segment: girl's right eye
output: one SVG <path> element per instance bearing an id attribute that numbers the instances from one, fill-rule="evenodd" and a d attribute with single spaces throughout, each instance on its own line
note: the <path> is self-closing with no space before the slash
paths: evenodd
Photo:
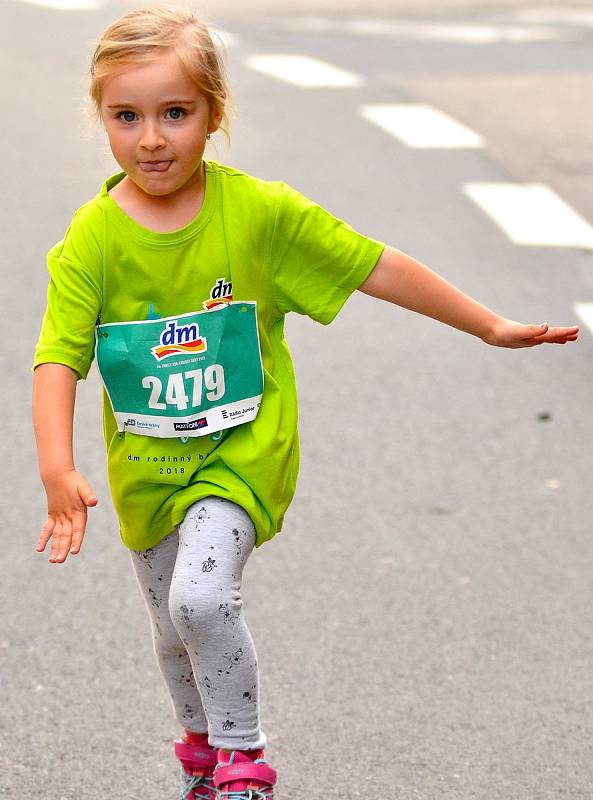
<path id="1" fill-rule="evenodd" d="M 135 121 L 136 116 L 134 112 L 128 111 L 122 111 L 116 116 L 124 122 L 129 123 Z"/>

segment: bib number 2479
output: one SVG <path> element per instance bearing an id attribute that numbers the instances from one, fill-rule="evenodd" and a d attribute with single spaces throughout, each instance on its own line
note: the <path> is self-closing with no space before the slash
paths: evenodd
<path id="1" fill-rule="evenodd" d="M 157 376 L 145 376 L 142 380 L 142 387 L 151 391 L 148 403 L 149 408 L 164 410 L 169 406 L 174 406 L 180 410 L 186 410 L 190 404 L 192 408 L 198 408 L 202 405 L 204 389 L 206 389 L 206 398 L 209 402 L 221 399 L 225 393 L 225 383 L 223 366 L 219 364 L 214 364 L 203 369 L 196 369 L 178 373 L 172 373 L 168 375 L 167 383 L 164 393 L 164 403 L 162 399 L 163 393 L 163 383 Z"/>

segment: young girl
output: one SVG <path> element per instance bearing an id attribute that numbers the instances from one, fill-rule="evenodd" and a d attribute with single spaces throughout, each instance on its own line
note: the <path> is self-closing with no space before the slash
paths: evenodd
<path id="1" fill-rule="evenodd" d="M 95 354 L 104 383 L 104 428 L 111 493 L 120 522 L 121 539 L 128 549 L 151 618 L 155 651 L 184 735 L 174 745 L 182 766 L 182 798 L 193 800 L 272 798 L 277 773 L 265 760 L 266 737 L 259 724 L 257 657 L 241 609 L 241 573 L 251 552 L 279 532 L 295 488 L 298 465 L 296 384 L 283 330 L 285 313 L 296 310 L 327 325 L 355 289 L 432 317 L 483 339 L 488 344 L 514 348 L 576 340 L 578 327 L 556 328 L 512 322 L 481 306 L 406 254 L 360 235 L 283 183 L 267 182 L 202 158 L 207 138 L 226 123 L 229 94 L 217 52 L 206 28 L 187 11 L 153 7 L 133 11 L 111 25 L 100 39 L 92 61 L 90 94 L 122 172 L 108 178 L 97 195 L 77 211 L 63 240 L 49 252 L 48 304 L 35 354 L 33 410 L 41 477 L 47 493 L 48 513 L 36 550 L 43 551 L 51 538 L 50 563 L 61 563 L 81 549 L 89 507 L 97 505 L 97 498 L 72 461 L 72 422 L 77 379 L 85 378 Z"/>

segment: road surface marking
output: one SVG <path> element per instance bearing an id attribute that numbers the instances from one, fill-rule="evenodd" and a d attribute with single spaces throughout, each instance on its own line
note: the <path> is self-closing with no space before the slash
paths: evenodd
<path id="1" fill-rule="evenodd" d="M 378 126 L 408 146 L 414 148 L 483 148 L 483 139 L 471 130 L 445 114 L 430 106 L 414 104 L 393 104 L 391 105 L 377 105 L 361 106 L 360 111 L 361 116 Z"/>
<path id="2" fill-rule="evenodd" d="M 58 10 L 92 10 L 101 8 L 104 4 L 104 0 L 18 0 L 20 2 Z"/>
<path id="3" fill-rule="evenodd" d="M 346 29 L 356 34 L 388 36 L 395 38 L 474 44 L 488 44 L 501 42 L 522 43 L 533 41 L 546 41 L 565 38 L 565 33 L 551 27 L 511 26 L 473 24 L 389 22 L 384 20 L 360 19 L 344 23 Z"/>
<path id="4" fill-rule="evenodd" d="M 337 68 L 325 62 L 304 56 L 294 55 L 266 55 L 264 56 L 253 56 L 248 59 L 247 63 L 250 68 L 260 72 L 299 86 L 316 88 L 325 87 L 357 87 L 363 85 L 364 81 L 361 76 Z"/>
<path id="5" fill-rule="evenodd" d="M 489 215 L 516 244 L 543 246 L 570 247 L 593 249 L 593 228 L 566 203 L 547 186 L 539 184 L 491 183 L 466 183 L 463 188 L 464 192 Z"/>
<path id="6" fill-rule="evenodd" d="M 571 32 L 547 25 L 488 24 L 427 22 L 421 21 L 400 21 L 391 19 L 357 18 L 350 20 L 336 20 L 325 17 L 306 17 L 287 20 L 282 27 L 295 32 L 328 33 L 344 33 L 365 36 L 377 36 L 383 38 L 434 41 L 447 43 L 488 44 L 504 42 L 515 43 L 562 40 L 571 38 Z"/>
<path id="7" fill-rule="evenodd" d="M 593 303 L 575 303 L 573 307 L 575 312 L 593 335 Z"/>

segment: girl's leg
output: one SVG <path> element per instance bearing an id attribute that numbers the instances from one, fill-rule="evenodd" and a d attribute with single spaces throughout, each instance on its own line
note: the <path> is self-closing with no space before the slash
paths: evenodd
<path id="1" fill-rule="evenodd" d="M 189 656 L 185 647 L 171 620 L 168 603 L 172 575 L 177 556 L 179 536 L 176 529 L 153 548 L 143 551 L 131 551 L 132 562 L 151 620 L 154 649 L 160 669 L 171 696 L 176 719 L 186 730 L 204 734 L 208 729 L 208 723 L 199 692 L 196 686 Z"/>
<path id="2" fill-rule="evenodd" d="M 179 546 L 169 594 L 169 612 L 178 633 L 189 654 L 209 723 L 209 744 L 217 748 L 248 750 L 266 747 L 266 737 L 260 728 L 258 697 L 258 666 L 253 642 L 242 613 L 241 586 L 243 568 L 255 544 L 255 529 L 247 513 L 235 504 L 220 498 L 210 497 L 191 506 L 179 528 Z"/>

